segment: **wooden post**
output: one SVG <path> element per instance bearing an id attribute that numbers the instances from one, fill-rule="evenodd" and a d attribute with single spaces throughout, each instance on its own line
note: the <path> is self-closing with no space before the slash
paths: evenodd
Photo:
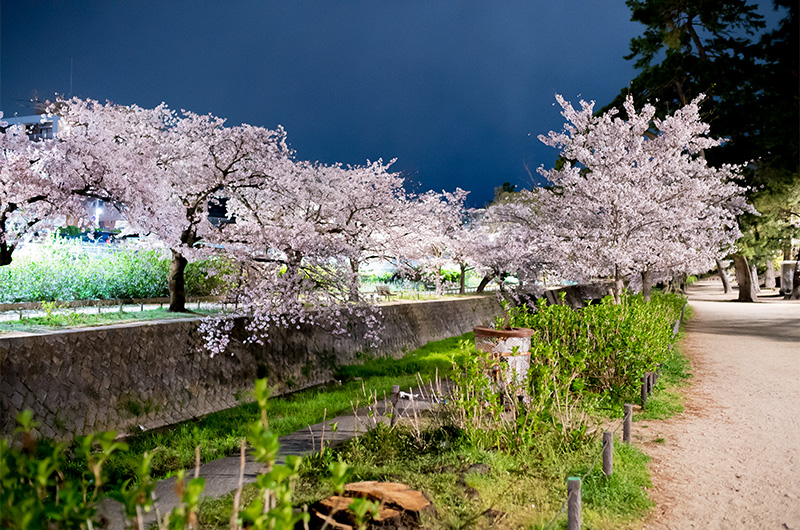
<path id="1" fill-rule="evenodd" d="M 648 381 L 648 394 L 650 394 L 653 392 L 654 382 L 654 376 L 653 372 L 649 372 L 647 373 Z"/>
<path id="2" fill-rule="evenodd" d="M 567 530 L 580 530 L 581 526 L 581 479 L 578 477 L 569 477 L 567 482 L 568 486 L 568 492 L 567 511 L 568 519 Z"/>
<path id="3" fill-rule="evenodd" d="M 609 431 L 605 431 L 603 434 L 603 471 L 606 476 L 610 476 L 613 472 L 613 454 L 614 444 L 613 433 Z"/>
<path id="4" fill-rule="evenodd" d="M 647 374 L 642 375 L 641 396 L 641 406 L 643 410 L 647 404 L 648 391 Z"/>
<path id="5" fill-rule="evenodd" d="M 390 425 L 393 426 L 395 425 L 398 413 L 397 405 L 399 398 L 400 389 L 399 385 L 393 385 L 392 390 L 391 402 L 392 406 L 392 414 L 390 422 Z"/>
<path id="6" fill-rule="evenodd" d="M 144 308 L 143 310 L 143 302 L 140 302 L 140 312 L 143 312 Z"/>
<path id="7" fill-rule="evenodd" d="M 631 440 L 632 414 L 633 412 L 633 404 L 624 404 L 623 431 L 623 442 L 629 444 L 630 444 Z"/>

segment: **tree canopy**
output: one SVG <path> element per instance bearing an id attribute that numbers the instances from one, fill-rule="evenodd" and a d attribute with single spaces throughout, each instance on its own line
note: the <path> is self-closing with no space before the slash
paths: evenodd
<path id="1" fill-rule="evenodd" d="M 633 19 L 645 25 L 643 33 L 630 41 L 630 54 L 624 57 L 634 61 L 639 73 L 606 108 L 622 108 L 626 97 L 631 96 L 640 104 L 652 104 L 660 116 L 666 115 L 703 92 L 707 96 L 703 117 L 715 135 L 727 140 L 707 156 L 712 164 L 743 164 L 742 178 L 750 201 L 762 208 L 761 215 L 746 213 L 740 216 L 739 221 L 744 237 L 738 246 L 751 258 L 770 259 L 781 252 L 788 258 L 791 253 L 791 240 L 800 236 L 797 217 L 786 212 L 797 211 L 792 202 L 800 189 L 800 163 L 798 119 L 800 115 L 798 73 L 798 3 L 793 0 L 774 0 L 773 7 L 784 15 L 776 27 L 767 31 L 764 19 L 747 0 L 627 0 Z"/>

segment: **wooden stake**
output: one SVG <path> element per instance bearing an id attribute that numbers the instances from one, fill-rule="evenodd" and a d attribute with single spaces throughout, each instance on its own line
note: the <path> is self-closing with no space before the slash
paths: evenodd
<path id="1" fill-rule="evenodd" d="M 605 431 L 603 434 L 603 471 L 606 476 L 610 476 L 613 472 L 613 450 L 614 444 L 613 437 L 613 433 L 609 431 Z"/>
<path id="2" fill-rule="evenodd" d="M 398 413 L 397 408 L 397 404 L 399 399 L 399 395 L 400 389 L 399 385 L 393 385 L 392 390 L 391 402 L 392 408 L 392 414 L 390 422 L 390 425 L 393 426 L 395 425 Z"/>
<path id="3" fill-rule="evenodd" d="M 568 495 L 567 508 L 568 521 L 567 530 L 580 530 L 581 526 L 581 479 L 578 477 L 569 477 L 567 482 L 568 486 Z"/>
<path id="4" fill-rule="evenodd" d="M 648 391 L 647 374 L 642 375 L 641 396 L 641 406 L 643 410 L 647 404 Z"/>
<path id="5" fill-rule="evenodd" d="M 631 440 L 632 414 L 633 412 L 633 404 L 624 404 L 623 431 L 623 442 L 629 444 L 630 444 Z"/>
<path id="6" fill-rule="evenodd" d="M 243 478 L 245 466 L 246 440 L 242 438 L 240 452 L 240 465 L 238 485 L 233 502 L 233 509 L 229 525 L 232 530 L 237 530 L 241 527 L 236 523 L 239 515 L 239 509 L 243 487 Z"/>

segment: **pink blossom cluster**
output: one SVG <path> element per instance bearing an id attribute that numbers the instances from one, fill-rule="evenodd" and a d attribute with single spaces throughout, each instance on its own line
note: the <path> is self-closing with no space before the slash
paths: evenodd
<path id="1" fill-rule="evenodd" d="M 626 120 L 614 109 L 596 116 L 593 102 L 581 101 L 579 110 L 557 95 L 566 123 L 563 130 L 538 137 L 542 142 L 559 150 L 565 162 L 562 167 L 538 171 L 550 185 L 522 192 L 491 207 L 486 214 L 486 228 L 505 252 L 497 251 L 511 265 L 505 269 L 523 277 L 530 274 L 575 280 L 603 277 L 616 278 L 615 294 L 619 294 L 623 280 L 647 271 L 655 281 L 679 273 L 707 271 L 714 259 L 728 252 L 740 236 L 735 216 L 746 211 L 755 211 L 744 200 L 744 189 L 736 181 L 741 168 L 728 165 L 717 168 L 710 166 L 705 159 L 705 151 L 721 144 L 724 140 L 708 137 L 709 126 L 700 120 L 699 109 L 702 96 L 664 119 L 656 118 L 654 106 L 647 104 L 638 112 L 629 96 L 624 105 Z M 502 268 L 488 259 L 486 268 Z"/>
<path id="2" fill-rule="evenodd" d="M 61 119 L 56 142 L 31 142 L 23 132 L 13 129 L 0 136 L 3 157 L 2 174 L 4 218 L 14 213 L 16 222 L 4 223 L 2 241 L 10 243 L 57 213 L 82 213 L 81 198 L 101 199 L 114 205 L 128 221 L 127 231 L 138 235 L 143 244 L 169 249 L 173 257 L 170 274 L 171 311 L 184 311 L 183 272 L 188 261 L 214 254 L 226 255 L 231 266 L 227 280 L 233 287 L 225 300 L 237 310 L 205 322 L 202 327 L 209 348 L 214 354 L 225 351 L 232 337 L 234 316 L 247 316 L 245 341 L 267 341 L 270 329 L 277 327 L 299 330 L 305 325 L 321 326 L 337 335 L 349 334 L 355 320 L 368 340 L 378 341 L 382 325 L 373 300 L 359 292 L 359 268 L 374 259 L 424 262 L 428 268 L 440 268 L 449 239 L 457 228 L 466 192 L 414 195 L 405 192 L 404 179 L 381 160 L 357 166 L 331 165 L 298 160 L 287 144 L 285 131 L 245 125 L 231 127 L 215 116 L 173 111 L 163 104 L 151 109 L 74 98 L 57 101 L 49 110 Z M 210 201 L 225 201 L 229 222 L 213 225 L 207 213 Z"/>

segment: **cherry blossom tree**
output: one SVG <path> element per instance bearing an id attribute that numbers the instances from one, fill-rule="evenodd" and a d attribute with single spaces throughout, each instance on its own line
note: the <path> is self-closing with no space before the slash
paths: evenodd
<path id="1" fill-rule="evenodd" d="M 59 176 L 76 193 L 111 201 L 118 205 L 135 231 L 155 239 L 171 251 L 172 257 L 169 276 L 170 311 L 186 311 L 184 272 L 189 259 L 210 250 L 200 244 L 213 228 L 208 218 L 208 204 L 225 190 L 259 186 L 275 163 L 289 154 L 282 128 L 275 131 L 253 126 L 226 127 L 222 119 L 210 115 L 202 116 L 186 111 L 178 114 L 163 105 L 150 109 L 73 98 L 57 102 L 56 109 L 61 115 L 63 123 L 58 136 L 63 152 Z"/>
<path id="2" fill-rule="evenodd" d="M 484 237 L 477 237 L 474 247 L 475 258 L 486 278 L 497 278 L 502 290 L 506 289 L 505 278 L 514 276 L 527 289 L 534 292 L 538 282 L 545 283 L 548 276 L 566 276 L 572 278 L 581 277 L 582 267 L 574 267 L 565 249 L 565 242 L 547 220 L 546 212 L 551 219 L 557 219 L 558 211 L 547 212 L 542 209 L 550 204 L 542 202 L 550 198 L 548 189 L 536 188 L 532 190 L 523 190 L 490 205 L 480 219 L 478 233 Z"/>
<path id="3" fill-rule="evenodd" d="M 736 215 L 750 209 L 743 197 L 744 190 L 733 181 L 741 168 L 732 165 L 715 168 L 708 165 L 703 155 L 704 150 L 720 145 L 724 140 L 708 137 L 709 126 L 699 119 L 699 98 L 662 120 L 655 118 L 655 108 L 648 104 L 637 112 L 630 97 L 624 103 L 628 120 L 618 118 L 614 109 L 599 116 L 594 116 L 594 103 L 581 102 L 581 109 L 577 110 L 560 96 L 556 98 L 567 121 L 563 130 L 538 137 L 545 144 L 560 149 L 566 162 L 562 168 L 539 171 L 554 187 L 543 193 L 538 205 L 546 226 L 564 240 L 567 258 L 584 266 L 586 275 L 614 277 L 614 296 L 619 297 L 623 278 L 633 273 L 679 267 L 683 270 L 703 268 L 729 248 L 740 234 L 736 224 Z"/>
<path id="4" fill-rule="evenodd" d="M 720 144 L 721 140 L 707 137 L 708 126 L 700 120 L 698 111 L 699 99 L 660 121 L 649 104 L 637 112 L 630 97 L 625 104 L 628 120 L 619 119 L 614 110 L 595 117 L 593 103 L 582 102 L 579 111 L 558 95 L 557 100 L 567 121 L 563 130 L 538 137 L 546 144 L 560 149 L 565 164 L 556 169 L 538 171 L 550 181 L 548 186 L 523 191 L 488 208 L 486 219 L 509 258 L 497 263 L 511 274 L 533 277 L 545 274 L 575 280 L 609 277 L 614 279 L 614 295 L 619 296 L 624 279 L 635 275 L 647 294 L 651 280 L 666 278 L 674 272 L 707 270 L 711 262 L 730 248 L 739 234 L 736 223 L 736 214 L 750 210 L 743 197 L 743 189 L 734 182 L 740 168 L 734 166 L 710 167 L 703 156 L 704 150 Z"/>
<path id="5" fill-rule="evenodd" d="M 416 197 L 407 222 L 414 229 L 408 232 L 407 237 L 396 240 L 400 266 L 411 267 L 413 263 L 418 268 L 433 275 L 436 293 L 439 296 L 442 292 L 442 268 L 451 263 L 466 263 L 467 248 L 465 245 L 464 232 L 466 208 L 465 203 L 468 192 L 457 187 L 454 192 L 428 192 Z"/>
<path id="6" fill-rule="evenodd" d="M 230 294 L 237 299 L 238 314 L 248 316 L 249 340 L 264 341 L 273 326 L 299 328 L 306 323 L 321 326 L 336 334 L 347 334 L 347 322 L 355 318 L 367 323 L 367 337 L 377 341 L 379 328 L 377 315 L 368 300 L 353 294 L 358 292 L 358 263 L 373 253 L 381 253 L 388 242 L 395 202 L 402 202 L 402 180 L 386 171 L 387 167 L 380 161 L 357 167 L 334 166 L 284 159 L 259 186 L 227 189 L 229 211 L 236 217 L 236 223 L 224 226 L 218 234 L 219 240 L 236 258 L 241 267 L 240 287 Z M 213 354 L 224 351 L 231 337 L 225 331 L 226 318 L 219 322 L 209 321 L 204 328 L 211 340 Z"/>
<path id="7" fill-rule="evenodd" d="M 31 141 L 22 125 L 17 125 L 8 128 L 0 134 L 0 266 L 8 265 L 12 262 L 14 250 L 23 238 L 39 229 L 52 224 L 53 216 L 75 206 L 66 190 L 51 178 L 47 170 L 48 163 L 54 158 L 53 151 L 56 146 L 50 141 Z M 0 127 L 6 127 L 8 123 L 2 121 L 0 112 Z"/>
<path id="8" fill-rule="evenodd" d="M 341 247 L 349 263 L 352 276 L 350 284 L 350 302 L 360 302 L 358 276 L 360 266 L 372 260 L 386 258 L 397 240 L 407 236 L 413 229 L 408 220 L 412 206 L 403 187 L 405 181 L 399 174 L 388 171 L 394 160 L 386 164 L 379 160 L 362 166 L 346 167 L 339 165 L 317 166 L 316 170 L 319 174 L 317 181 L 323 184 L 326 195 L 325 206 L 327 212 L 324 226 L 319 223 L 317 232 L 322 236 L 336 240 L 335 247 Z"/>
<path id="9" fill-rule="evenodd" d="M 208 115 L 202 116 L 184 110 L 183 114 L 167 122 L 168 126 L 157 139 L 158 145 L 157 172 L 154 179 L 137 182 L 138 186 L 130 189 L 135 196 L 148 198 L 135 211 L 134 217 L 137 225 L 154 234 L 170 248 L 172 255 L 169 277 L 170 299 L 170 311 L 185 311 L 185 295 L 184 272 L 188 259 L 205 249 L 198 244 L 214 229 L 208 218 L 208 206 L 210 201 L 239 189 L 260 187 L 270 180 L 270 173 L 289 154 L 284 131 L 251 126 L 225 127 L 224 120 Z"/>

